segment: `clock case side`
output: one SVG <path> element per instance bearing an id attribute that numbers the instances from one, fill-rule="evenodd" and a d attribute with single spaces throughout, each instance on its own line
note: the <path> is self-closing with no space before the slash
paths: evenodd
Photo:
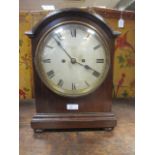
<path id="1" fill-rule="evenodd" d="M 112 31 L 108 25 L 95 14 L 79 9 L 62 9 L 62 10 L 54 12 L 50 14 L 46 17 L 39 23 L 30 31 L 25 34 L 31 38 L 32 48 L 33 64 L 34 76 L 34 80 L 36 107 L 36 113 L 32 120 L 31 125 L 34 130 L 41 129 L 57 129 L 80 128 L 113 128 L 116 124 L 116 119 L 115 115 L 111 112 L 112 106 L 112 87 L 113 67 L 114 43 L 115 39 L 120 33 Z M 86 96 L 75 98 L 70 98 L 59 96 L 48 89 L 41 80 L 38 76 L 34 64 L 35 52 L 39 41 L 42 35 L 52 26 L 60 22 L 67 20 L 75 20 L 73 19 L 82 20 L 87 20 L 87 22 L 91 24 L 98 25 L 98 28 L 104 29 L 106 33 L 109 46 L 110 50 L 110 54 L 111 62 L 110 69 L 106 78 L 102 85 L 94 92 Z M 78 103 L 80 108 L 80 109 L 76 111 L 66 111 L 66 103 Z"/>

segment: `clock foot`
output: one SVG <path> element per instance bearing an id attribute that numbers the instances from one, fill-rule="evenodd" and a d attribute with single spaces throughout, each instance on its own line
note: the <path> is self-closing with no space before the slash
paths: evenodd
<path id="1" fill-rule="evenodd" d="M 113 129 L 113 127 L 108 127 L 103 129 L 105 130 L 103 131 L 112 131 Z"/>
<path id="2" fill-rule="evenodd" d="M 37 133 L 41 133 L 45 130 L 41 129 L 34 129 L 34 132 Z"/>

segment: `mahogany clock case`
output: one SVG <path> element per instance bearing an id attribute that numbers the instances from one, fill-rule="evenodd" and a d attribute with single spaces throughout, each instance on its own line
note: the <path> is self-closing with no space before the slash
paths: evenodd
<path id="1" fill-rule="evenodd" d="M 32 119 L 31 125 L 34 130 L 53 129 L 60 129 L 83 128 L 113 128 L 116 124 L 116 119 L 115 115 L 111 112 L 112 106 L 112 85 L 113 69 L 114 41 L 118 34 L 117 32 L 113 32 L 106 23 L 95 15 L 89 12 L 79 9 L 62 9 L 64 10 L 57 11 L 50 14 L 46 17 L 32 29 L 33 30 L 25 33 L 31 38 L 32 48 L 32 52 L 33 70 L 35 90 L 36 113 Z M 34 59 L 37 46 L 39 41 L 43 34 L 49 30 L 52 27 L 65 21 L 78 21 L 87 23 L 91 25 L 101 32 L 107 40 L 110 54 L 111 62 L 110 68 L 106 77 L 106 78 L 99 88 L 92 93 L 85 96 L 72 98 L 70 97 L 66 97 L 60 96 L 56 94 L 47 88 L 38 75 L 34 63 Z M 78 110 L 67 110 L 66 108 L 67 104 L 78 104 L 79 108 Z"/>

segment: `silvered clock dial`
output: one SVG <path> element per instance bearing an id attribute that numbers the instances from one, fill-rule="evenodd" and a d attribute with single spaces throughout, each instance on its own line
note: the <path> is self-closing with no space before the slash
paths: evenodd
<path id="1" fill-rule="evenodd" d="M 101 36 L 99 31 L 92 26 L 88 24 L 80 22 L 74 21 L 66 21 L 68 22 L 63 22 L 56 25 L 50 29 L 42 36 L 36 49 L 35 60 L 35 66 L 40 77 L 46 86 L 52 91 L 62 96 L 75 97 L 86 95 L 94 91 L 101 85 L 105 78 L 107 74 L 109 68 L 110 62 L 110 58 L 105 39 Z"/>

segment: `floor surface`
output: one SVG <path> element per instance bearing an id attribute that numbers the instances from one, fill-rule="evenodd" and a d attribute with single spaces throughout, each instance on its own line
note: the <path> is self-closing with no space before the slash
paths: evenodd
<path id="1" fill-rule="evenodd" d="M 20 125 L 19 123 L 20 129 L 20 155 L 134 155 L 135 139 L 135 133 L 134 128 L 135 130 L 134 105 L 134 100 L 118 100 L 113 102 L 113 109 L 112 111 L 116 114 L 117 118 L 117 125 L 114 130 L 110 132 L 101 130 L 85 131 L 48 131 L 41 133 L 34 133 L 30 126 L 31 118 L 35 112 L 34 105 L 34 101 L 32 100 L 20 101 Z"/>

